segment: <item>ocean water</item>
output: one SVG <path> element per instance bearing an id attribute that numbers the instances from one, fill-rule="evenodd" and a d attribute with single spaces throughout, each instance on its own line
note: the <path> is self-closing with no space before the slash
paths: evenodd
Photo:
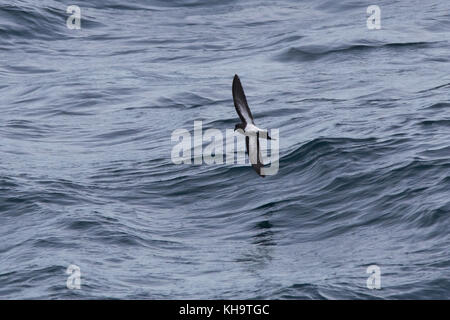
<path id="1" fill-rule="evenodd" d="M 245 0 L 107 1 L 83 1 L 24 0 L 0 2 L 0 299 L 15 299 L 450 299 L 450 2 L 442 0 L 418 1 Z M 203 121 L 203 129 L 232 129 L 239 120 L 233 105 L 231 85 L 234 74 L 240 75 L 257 126 L 279 130 L 279 172 L 261 179 L 249 166 L 239 164 L 193 165 L 172 163 L 172 132 L 178 128 L 193 132 L 194 121 Z M 368 30 L 366 7 L 375 4 L 381 8 L 381 30 Z M 75 4 L 81 8 L 81 29 L 68 29 L 66 7 Z M 368 266 L 378 265 L 380 290 L 367 288 Z M 69 289 L 67 269 L 71 265 L 79 266 L 80 289 Z"/>

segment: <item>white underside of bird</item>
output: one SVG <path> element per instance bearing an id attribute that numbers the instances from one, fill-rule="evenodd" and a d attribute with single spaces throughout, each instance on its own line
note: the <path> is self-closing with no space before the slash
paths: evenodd
<path id="1" fill-rule="evenodd" d="M 254 125 L 255 124 L 248 123 L 245 127 L 243 134 L 247 136 L 253 136 L 259 133 L 260 137 L 260 138 L 267 139 L 268 130 L 264 130 Z"/>

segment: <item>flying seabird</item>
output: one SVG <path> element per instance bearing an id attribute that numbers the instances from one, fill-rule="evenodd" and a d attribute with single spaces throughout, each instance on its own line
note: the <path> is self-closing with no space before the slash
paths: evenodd
<path id="1" fill-rule="evenodd" d="M 233 80 L 232 91 L 235 108 L 241 120 L 241 123 L 236 124 L 234 131 L 241 129 L 241 131 L 246 137 L 246 149 L 251 164 L 255 171 L 262 177 L 265 175 L 261 173 L 261 169 L 264 165 L 262 162 L 259 140 L 260 137 L 264 139 L 271 139 L 267 130 L 260 129 L 255 125 L 254 120 L 248 105 L 245 94 L 238 75 L 235 75 Z"/>

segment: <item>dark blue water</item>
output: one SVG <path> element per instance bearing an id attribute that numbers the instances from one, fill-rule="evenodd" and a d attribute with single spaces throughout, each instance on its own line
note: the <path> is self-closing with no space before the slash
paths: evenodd
<path id="1" fill-rule="evenodd" d="M 0 299 L 178 298 L 347 299 L 431 299 L 450 298 L 450 2 L 442 0 L 420 1 L 333 1 L 329 0 L 237 1 L 80 1 L 25 0 L 0 2 Z M 258 126 L 280 129 L 280 168 L 278 174 L 261 179 L 248 165 L 174 165 L 171 160 L 171 132 L 181 127 L 192 132 L 194 120 L 203 120 L 203 128 L 232 129 L 238 120 L 232 101 L 231 84 L 234 74 L 239 73 Z M 66 8 L 74 3 L 81 7 L 81 31 L 66 28 Z M 381 7 L 381 30 L 368 30 L 366 7 L 374 3 Z M 366 267 L 375 264 L 381 269 L 381 290 L 368 290 Z M 81 270 L 81 290 L 68 290 L 66 269 L 73 263 Z"/>

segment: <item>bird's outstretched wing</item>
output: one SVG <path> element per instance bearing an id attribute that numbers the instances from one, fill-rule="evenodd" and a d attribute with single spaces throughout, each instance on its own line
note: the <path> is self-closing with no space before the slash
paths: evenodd
<path id="1" fill-rule="evenodd" d="M 262 177 L 266 176 L 261 172 L 261 168 L 265 165 L 262 162 L 262 158 L 260 149 L 259 138 L 259 133 L 255 134 L 257 135 L 246 136 L 246 145 L 247 153 L 249 157 L 249 160 L 253 168 L 261 177 Z"/>
<path id="2" fill-rule="evenodd" d="M 239 78 L 238 75 L 235 75 L 233 81 L 232 89 L 234 104 L 237 112 L 243 124 L 252 123 L 254 123 L 253 117 L 249 108 L 244 91 Z"/>

